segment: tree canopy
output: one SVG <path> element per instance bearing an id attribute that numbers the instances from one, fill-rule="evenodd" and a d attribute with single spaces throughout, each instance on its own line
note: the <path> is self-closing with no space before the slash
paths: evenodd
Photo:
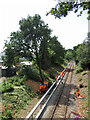
<path id="1" fill-rule="evenodd" d="M 83 11 L 87 10 L 88 16 L 88 20 L 90 20 L 90 1 L 86 2 L 83 2 L 80 0 L 80 2 L 74 1 L 73 3 L 72 1 L 68 2 L 62 2 L 59 0 L 58 1 L 57 5 L 53 8 L 51 8 L 51 9 L 47 14 L 47 15 L 50 14 L 55 16 L 55 18 L 59 18 L 59 19 L 64 16 L 65 18 L 69 13 L 69 12 L 74 10 L 75 13 L 79 11 L 77 10 L 80 10 L 80 14 L 77 16 L 82 16 L 80 15 L 84 12 Z"/>
<path id="2" fill-rule="evenodd" d="M 5 42 L 5 51 L 4 49 L 5 55 L 3 56 L 4 64 L 4 65 L 8 67 L 12 67 L 13 65 L 17 65 L 21 58 L 25 58 L 23 59 L 31 61 L 33 60 L 37 66 L 40 72 L 41 79 L 43 80 L 43 75 L 42 77 L 41 69 L 47 69 L 49 65 L 52 58 L 51 56 L 53 56 L 54 60 L 54 63 L 58 63 L 60 62 L 59 58 L 60 59 L 63 61 L 64 54 L 64 49 L 60 43 L 58 42 L 57 37 L 54 36 L 53 38 L 51 35 L 52 31 L 48 26 L 48 24 L 45 24 L 43 20 L 42 21 L 40 15 L 36 14 L 33 17 L 29 16 L 25 19 L 26 18 L 22 18 L 19 22 L 20 28 L 18 31 L 10 33 L 10 40 L 9 42 Z M 49 52 L 52 51 L 53 51 L 53 53 Z M 55 53 L 54 55 L 52 54 Z"/>
<path id="3" fill-rule="evenodd" d="M 73 47 L 73 57 L 76 62 L 76 64 L 80 65 L 83 69 L 90 69 L 90 41 L 89 32 L 86 39 L 86 40 L 83 41 L 83 43 Z"/>

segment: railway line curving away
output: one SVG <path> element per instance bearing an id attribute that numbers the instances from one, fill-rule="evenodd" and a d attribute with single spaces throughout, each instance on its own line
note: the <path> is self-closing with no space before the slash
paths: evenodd
<path id="1" fill-rule="evenodd" d="M 31 117 L 28 116 L 31 116 L 32 113 L 32 117 L 30 118 L 34 119 L 32 118 L 36 119 L 35 118 L 38 120 L 42 119 L 43 120 L 44 118 L 47 119 L 45 118 L 52 120 L 56 119 L 57 118 L 75 118 L 75 114 L 72 114 L 71 111 L 75 111 L 74 99 L 72 98 L 73 94 L 72 92 L 74 88 L 75 90 L 76 88 L 76 86 L 74 84 L 75 80 L 73 76 L 75 74 L 73 74 L 75 66 L 75 63 L 72 61 L 68 67 L 68 71 L 65 73 L 64 77 L 62 77 L 58 78 L 58 80 L 56 84 L 57 84 L 55 88 L 55 90 L 52 94 L 51 92 L 52 96 L 48 95 L 43 101 L 44 102 L 40 102 L 40 104 L 39 109 L 37 113 L 35 113 L 36 115 L 33 114 L 36 108 L 31 111 L 31 112 L 27 117 L 25 120 L 29 120 L 27 119 Z M 39 105 L 37 103 L 36 107 Z M 50 97 L 49 101 L 48 98 L 48 97 Z"/>
<path id="2" fill-rule="evenodd" d="M 70 96 L 71 89 L 72 89 L 74 88 L 73 79 L 74 63 L 75 62 L 72 62 L 70 68 L 68 68 L 68 71 L 65 75 L 63 79 L 63 84 L 59 84 L 58 88 L 57 89 L 48 103 L 47 106 L 41 116 L 41 118 L 50 118 L 52 120 L 56 118 L 68 118 L 68 116 L 70 117 L 69 115 L 72 108 L 72 106 L 74 111 L 75 108 L 73 104 L 73 100 L 70 100 L 71 94 Z M 73 118 L 76 116 L 72 115 L 71 118 Z M 71 105 L 71 109 L 70 107 Z M 67 111 L 69 110 L 69 112 Z M 69 109 L 68 108 L 69 106 Z"/>

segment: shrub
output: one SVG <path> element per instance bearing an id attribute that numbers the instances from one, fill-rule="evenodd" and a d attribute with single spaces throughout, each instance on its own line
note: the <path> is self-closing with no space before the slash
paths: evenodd
<path id="1" fill-rule="evenodd" d="M 81 81 L 82 80 L 81 76 L 79 79 L 78 77 L 78 81 Z"/>
<path id="2" fill-rule="evenodd" d="M 8 82 L 4 80 L 2 86 L 2 90 L 1 88 L 3 94 L 5 92 L 9 92 L 13 90 L 14 90 L 14 89 L 13 85 Z M 1 91 L 0 90 L 0 92 L 1 92 Z"/>
<path id="3" fill-rule="evenodd" d="M 5 107 L 2 112 L 2 120 L 12 120 L 13 118 L 12 111 L 9 109 L 10 105 L 9 108 L 6 104 Z"/>
<path id="4" fill-rule="evenodd" d="M 21 78 L 17 76 L 15 76 L 13 77 L 7 78 L 6 81 L 11 84 L 18 86 L 20 85 L 24 85 L 25 78 L 23 77 Z"/>
<path id="5" fill-rule="evenodd" d="M 6 109 L 6 115 L 7 119 L 12 119 L 12 114 L 11 110 Z"/>
<path id="6" fill-rule="evenodd" d="M 82 66 L 81 68 L 79 65 L 76 69 L 75 73 L 77 74 L 78 73 L 82 72 L 83 70 Z"/>
<path id="7" fill-rule="evenodd" d="M 20 65 L 19 76 L 19 77 L 23 77 L 27 80 L 28 79 L 37 80 L 35 81 L 40 81 L 39 70 L 35 67 L 37 66 L 30 66 L 22 65 L 21 67 Z"/>
<path id="8" fill-rule="evenodd" d="M 88 74 L 87 73 L 87 72 L 83 72 L 82 75 Z"/>

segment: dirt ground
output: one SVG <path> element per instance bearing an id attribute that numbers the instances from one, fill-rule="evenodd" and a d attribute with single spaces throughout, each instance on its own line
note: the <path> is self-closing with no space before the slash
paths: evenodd
<path id="1" fill-rule="evenodd" d="M 33 92 L 37 92 L 39 90 L 40 86 L 40 84 L 42 83 L 31 80 L 27 80 L 26 83 L 26 85 L 30 85 L 32 89 Z"/>

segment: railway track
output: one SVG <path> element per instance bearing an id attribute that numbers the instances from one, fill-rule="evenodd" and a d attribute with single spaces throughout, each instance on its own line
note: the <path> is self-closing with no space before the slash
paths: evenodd
<path id="1" fill-rule="evenodd" d="M 46 109 L 44 111 L 42 115 L 41 114 L 41 118 L 48 118 L 52 120 L 56 118 L 66 118 L 67 114 L 67 109 L 69 104 L 68 103 L 70 94 L 71 86 L 72 77 L 73 73 L 74 64 L 73 62 L 68 70 L 67 74 L 64 76 L 63 80 L 63 84 L 60 84 L 57 89 L 53 96 L 52 97 L 52 98 L 49 102 Z"/>
<path id="2" fill-rule="evenodd" d="M 57 84 L 55 88 L 53 90 L 50 95 L 48 94 L 51 89 L 52 89 L 55 84 L 53 82 L 53 84 L 45 94 L 36 105 L 28 115 L 25 120 L 27 120 L 31 118 L 33 120 L 35 118 L 37 120 L 43 119 L 42 120 L 44 119 L 42 118 L 49 118 L 50 120 L 54 120 L 56 118 L 65 118 L 67 117 L 68 119 L 67 114 L 68 106 L 71 87 L 72 78 L 73 72 L 74 64 L 72 61 L 68 66 L 68 73 L 67 71 L 63 77 L 61 75 L 59 76 L 58 77 L 55 83 L 57 82 Z M 39 110 L 36 114 L 35 112 L 38 107 L 39 107 Z M 47 95 L 49 95 L 48 99 L 47 97 L 46 94 Z"/>
<path id="3" fill-rule="evenodd" d="M 72 72 L 74 65 L 73 67 L 73 62 L 67 78 L 65 82 L 65 84 L 61 94 L 59 97 L 59 98 L 54 111 L 52 115 L 52 118 L 51 119 L 53 120 L 53 118 L 66 118 L 67 110 L 69 104 L 68 103 L 70 95 L 71 85 L 72 78 L 73 72 L 73 70 Z"/>

